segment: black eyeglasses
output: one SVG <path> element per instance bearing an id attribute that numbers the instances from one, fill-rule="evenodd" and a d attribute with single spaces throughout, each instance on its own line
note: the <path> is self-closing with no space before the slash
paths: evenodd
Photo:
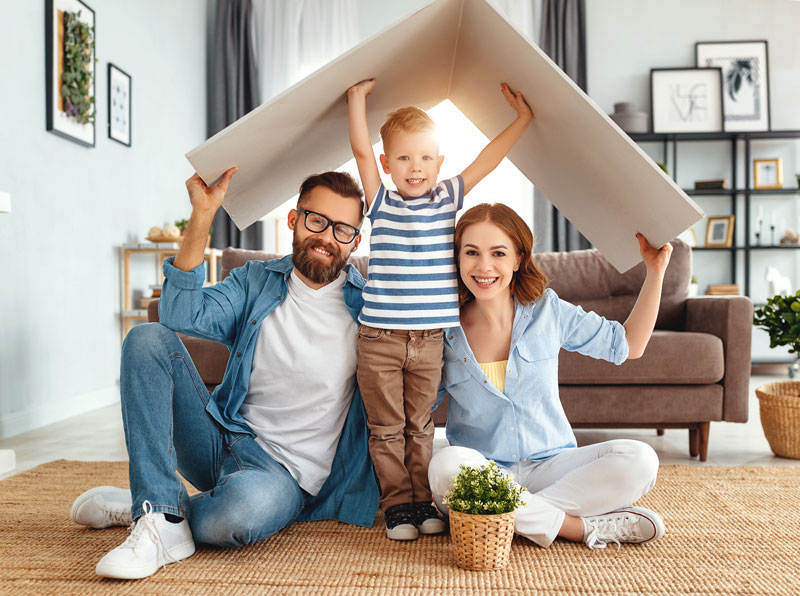
<path id="1" fill-rule="evenodd" d="M 304 220 L 305 227 L 310 231 L 316 233 L 322 233 L 330 226 L 332 226 L 334 238 L 339 242 L 345 244 L 352 243 L 359 233 L 359 229 L 343 222 L 335 222 L 323 215 L 303 208 L 296 208 L 297 212 L 305 215 Z"/>

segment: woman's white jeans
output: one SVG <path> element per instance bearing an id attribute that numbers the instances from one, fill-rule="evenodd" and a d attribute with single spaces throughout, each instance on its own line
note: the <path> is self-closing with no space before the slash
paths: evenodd
<path id="1" fill-rule="evenodd" d="M 546 548 L 555 540 L 567 514 L 578 517 L 600 515 L 634 503 L 655 485 L 659 462 L 656 454 L 650 446 L 639 441 L 619 439 L 567 450 L 545 460 L 537 461 L 521 461 L 508 468 L 501 468 L 529 491 L 522 495 L 523 505 L 516 510 L 515 532 Z M 460 471 L 460 465 L 477 466 L 486 464 L 488 460 L 476 450 L 464 447 L 452 446 L 437 451 L 432 457 L 429 467 L 429 480 L 435 503 L 444 514 L 449 511 L 442 499 L 451 486 L 452 478 Z"/>

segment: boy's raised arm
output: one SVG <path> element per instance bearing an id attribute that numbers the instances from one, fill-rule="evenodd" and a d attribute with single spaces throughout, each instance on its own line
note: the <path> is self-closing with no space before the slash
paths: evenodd
<path id="1" fill-rule="evenodd" d="M 487 175 L 495 169 L 522 135 L 530 123 L 533 117 L 533 113 L 520 92 L 514 93 L 506 83 L 501 83 L 501 90 L 508 103 L 517 111 L 517 118 L 485 147 L 478 156 L 461 174 L 464 182 L 464 194 L 468 192 Z"/>
<path id="2" fill-rule="evenodd" d="M 367 207 L 371 205 L 380 186 L 381 182 L 380 175 L 370 139 L 366 115 L 366 98 L 372 91 L 376 82 L 374 78 L 355 84 L 347 90 L 349 134 L 352 151 L 356 161 L 365 196 Z"/>

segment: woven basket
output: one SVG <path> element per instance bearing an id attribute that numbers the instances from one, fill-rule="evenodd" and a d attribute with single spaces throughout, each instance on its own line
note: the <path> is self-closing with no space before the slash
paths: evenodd
<path id="1" fill-rule="evenodd" d="M 514 533 L 514 510 L 508 513 L 491 515 L 471 514 L 450 510 L 449 515 L 451 536 L 456 564 L 460 567 L 469 570 L 485 570 L 502 569 L 508 564 L 510 549 Z"/>
<path id="2" fill-rule="evenodd" d="M 759 400 L 761 422 L 764 433 L 774 454 L 782 457 L 800 459 L 800 381 L 783 381 L 766 384 L 756 389 L 756 394 Z"/>

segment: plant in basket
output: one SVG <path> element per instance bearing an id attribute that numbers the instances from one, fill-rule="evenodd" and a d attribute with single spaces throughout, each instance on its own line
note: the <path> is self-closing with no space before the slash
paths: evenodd
<path id="1" fill-rule="evenodd" d="M 462 465 L 459 474 L 454 478 L 450 489 L 443 500 L 450 510 L 450 527 L 456 563 L 460 567 L 473 570 L 501 569 L 507 565 L 514 531 L 514 515 L 516 508 L 522 504 L 521 495 L 526 489 L 518 485 L 511 476 L 503 473 L 493 460 L 486 465 L 475 467 Z"/>
<path id="2" fill-rule="evenodd" d="M 756 389 L 756 394 L 759 400 L 761 424 L 772 451 L 779 456 L 800 459 L 800 381 L 790 380 L 766 384 Z M 755 310 L 753 323 L 767 330 L 770 338 L 770 347 L 790 346 L 789 352 L 800 358 L 800 290 L 794 295 L 785 296 L 779 295 L 767 299 L 767 304 Z M 789 375 L 792 379 L 797 375 L 798 361 L 789 367 Z"/>

